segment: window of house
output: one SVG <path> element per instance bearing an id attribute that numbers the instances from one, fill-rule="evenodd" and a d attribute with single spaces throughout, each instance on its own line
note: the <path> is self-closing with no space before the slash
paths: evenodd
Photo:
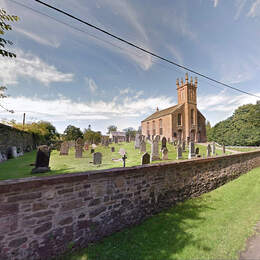
<path id="1" fill-rule="evenodd" d="M 178 126 L 181 126 L 182 124 L 182 116 L 179 112 L 178 117 Z"/>
<path id="2" fill-rule="evenodd" d="M 159 132 L 160 130 L 160 135 L 164 134 L 163 133 L 162 123 L 162 119 L 160 119 L 159 122 L 159 130 L 160 128 Z"/>
<path id="3" fill-rule="evenodd" d="M 194 109 L 191 109 L 191 125 L 194 125 Z"/>

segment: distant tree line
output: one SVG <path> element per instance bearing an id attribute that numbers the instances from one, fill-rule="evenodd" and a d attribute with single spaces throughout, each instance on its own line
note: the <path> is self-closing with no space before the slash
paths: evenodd
<path id="1" fill-rule="evenodd" d="M 208 141 L 215 141 L 221 144 L 239 146 L 260 146 L 260 101 L 258 101 L 257 104 L 249 104 L 241 106 L 237 109 L 235 111 L 232 116 L 223 121 L 219 122 L 213 127 L 211 127 L 208 121 L 206 127 L 207 131 L 207 135 Z"/>

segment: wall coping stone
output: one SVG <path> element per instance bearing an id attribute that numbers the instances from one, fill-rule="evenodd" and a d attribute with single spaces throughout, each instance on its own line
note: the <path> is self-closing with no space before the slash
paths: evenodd
<path id="1" fill-rule="evenodd" d="M 71 173 L 60 174 L 53 176 L 32 177 L 16 179 L 6 180 L 0 181 L 0 194 L 28 189 L 41 187 L 44 185 L 54 185 L 64 183 L 69 183 L 88 179 L 90 180 L 97 179 L 101 177 L 110 177 L 127 173 L 136 174 L 140 172 L 139 170 L 145 168 L 150 169 L 156 171 L 162 166 L 170 166 L 168 167 L 183 165 L 197 164 L 214 161 L 215 160 L 221 160 L 223 159 L 228 160 L 234 157 L 242 157 L 246 154 L 250 154 L 254 155 L 260 154 L 260 151 L 251 151 L 249 152 L 244 152 L 228 155 L 222 155 L 214 156 L 207 158 L 197 158 L 179 161 L 167 162 L 158 163 L 154 164 L 143 165 L 128 167 L 122 168 L 124 167 L 100 170 L 96 170 L 92 171 Z"/>

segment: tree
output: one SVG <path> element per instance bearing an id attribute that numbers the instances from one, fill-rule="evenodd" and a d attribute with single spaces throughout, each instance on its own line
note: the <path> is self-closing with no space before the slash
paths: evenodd
<path id="1" fill-rule="evenodd" d="M 211 125 L 209 121 L 207 121 L 206 124 L 206 130 L 207 140 L 209 141 L 213 141 L 212 136 L 212 129 Z"/>
<path id="2" fill-rule="evenodd" d="M 0 9 L 0 35 L 4 35 L 6 30 L 7 31 L 12 30 L 12 29 L 11 25 L 6 23 L 6 21 L 10 22 L 14 22 L 19 20 L 19 17 L 17 16 L 7 14 L 5 10 L 4 9 Z M 13 43 L 9 40 L 0 37 L 0 54 L 4 57 L 16 58 L 16 54 L 12 52 L 11 52 L 6 49 L 8 45 L 12 45 Z M 5 92 L 7 88 L 4 86 L 0 86 L 0 99 L 2 98 L 6 98 Z M 13 110 L 9 110 L 7 109 L 1 105 L 0 105 L 2 108 L 11 113 L 15 113 L 14 112 Z"/>
<path id="3" fill-rule="evenodd" d="M 117 131 L 117 126 L 113 125 L 111 125 L 107 127 L 108 131 L 107 134 L 109 134 L 113 131 Z"/>
<path id="4" fill-rule="evenodd" d="M 130 127 L 127 128 L 122 130 L 126 133 L 126 137 L 127 139 L 129 138 L 133 139 L 131 138 L 135 138 L 136 132 L 137 132 L 134 128 Z"/>
<path id="5" fill-rule="evenodd" d="M 89 128 L 84 130 L 84 140 L 91 144 L 97 144 L 101 142 L 101 132 L 99 131 L 96 132 L 91 130 L 90 127 Z"/>
<path id="6" fill-rule="evenodd" d="M 78 128 L 72 125 L 68 125 L 66 129 L 64 130 L 64 134 L 65 140 L 77 140 L 79 138 L 83 138 L 83 134 L 81 130 L 79 129 L 81 128 Z"/>

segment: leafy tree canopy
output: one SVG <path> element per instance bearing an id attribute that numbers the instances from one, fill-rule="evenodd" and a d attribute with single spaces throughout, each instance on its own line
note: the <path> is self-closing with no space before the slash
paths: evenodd
<path id="1" fill-rule="evenodd" d="M 81 128 L 78 128 L 72 125 L 68 125 L 66 129 L 64 131 L 64 136 L 65 140 L 77 140 L 79 138 L 83 138 L 83 134 L 81 130 L 79 129 Z"/>
<path id="2" fill-rule="evenodd" d="M 213 140 L 219 143 L 227 145 L 248 146 L 256 146 L 260 145 L 260 101 L 256 105 L 252 104 L 243 105 L 236 109 L 233 115 L 225 120 L 218 123 L 213 127 L 209 131 L 209 135 L 207 132 L 207 136 L 211 136 L 209 142 Z"/>
<path id="3" fill-rule="evenodd" d="M 107 133 L 109 134 L 113 131 L 117 131 L 117 126 L 113 125 L 111 125 L 107 127 L 108 131 Z"/>
<path id="4" fill-rule="evenodd" d="M 126 133 L 126 138 L 130 137 L 131 138 L 135 138 L 136 132 L 137 132 L 134 128 L 130 127 L 127 128 L 122 130 Z"/>
<path id="5" fill-rule="evenodd" d="M 96 132 L 91 130 L 90 127 L 89 128 L 84 130 L 84 135 L 83 133 L 84 139 L 84 140 L 88 142 L 90 144 L 97 144 L 101 142 L 101 132 L 99 131 Z"/>

